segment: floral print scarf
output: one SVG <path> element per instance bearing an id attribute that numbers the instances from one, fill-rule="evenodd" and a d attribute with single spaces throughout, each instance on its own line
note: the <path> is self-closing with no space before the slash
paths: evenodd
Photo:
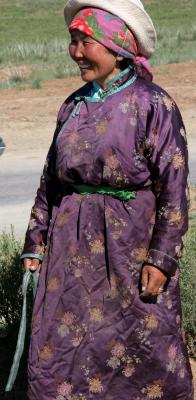
<path id="1" fill-rule="evenodd" d="M 137 46 L 136 41 L 133 35 L 124 22 L 120 18 L 105 11 L 100 9 L 94 8 L 87 8 L 79 11 L 76 15 L 69 27 L 69 31 L 76 29 L 92 37 L 106 47 L 121 55 L 126 58 L 131 59 L 137 54 Z"/>
<path id="2" fill-rule="evenodd" d="M 77 13 L 71 23 L 69 27 L 69 31 L 76 29 L 85 34 L 93 38 L 103 45 L 111 50 L 127 59 L 131 60 L 135 63 L 138 75 L 148 80 L 152 80 L 152 72 L 151 67 L 149 63 L 145 58 L 138 55 L 138 49 L 136 40 L 133 34 L 121 18 L 110 13 L 104 10 L 96 8 L 84 8 Z"/>

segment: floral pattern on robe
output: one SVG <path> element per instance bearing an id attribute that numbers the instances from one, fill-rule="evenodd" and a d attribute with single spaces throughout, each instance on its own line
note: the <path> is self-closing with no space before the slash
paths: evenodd
<path id="1" fill-rule="evenodd" d="M 122 86 L 130 77 L 126 75 L 115 82 L 119 91 L 113 91 L 97 100 L 90 98 L 91 84 L 86 85 L 65 101 L 58 115 L 57 128 L 48 156 L 33 208 L 25 242 L 23 257 L 27 254 L 43 255 L 45 250 L 34 308 L 28 368 L 29 378 L 29 400 L 123 400 L 127 399 L 142 400 L 193 400 L 191 373 L 181 325 L 181 312 L 179 292 L 179 273 L 178 262 L 183 245 L 183 238 L 187 229 L 187 146 L 183 123 L 176 105 L 164 90 L 152 83 L 139 78 L 132 85 Z M 154 303 L 144 302 L 139 297 L 139 281 L 143 262 L 148 262 L 166 272 L 168 276 L 167 287 Z M 136 198 L 124 202 L 110 196 L 98 194 L 81 195 L 70 188 L 73 183 L 83 183 L 93 185 L 107 185 L 117 188 L 136 187 Z"/>

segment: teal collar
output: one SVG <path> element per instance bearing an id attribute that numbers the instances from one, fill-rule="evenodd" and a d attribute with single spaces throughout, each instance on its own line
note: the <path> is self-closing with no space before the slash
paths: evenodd
<path id="1" fill-rule="evenodd" d="M 111 95 L 123 89 L 135 81 L 136 77 L 137 77 L 135 73 L 132 77 L 132 78 L 125 82 L 123 82 L 124 78 L 129 74 L 131 70 L 134 70 L 134 67 L 131 65 L 122 71 L 109 81 L 108 82 L 106 88 L 104 89 L 95 81 L 92 82 L 92 86 L 91 99 L 95 101 L 101 101 L 103 100 L 110 95 Z"/>
<path id="2" fill-rule="evenodd" d="M 107 83 L 107 87 L 104 89 L 101 88 L 99 84 L 95 81 L 91 82 L 90 85 L 90 91 L 88 95 L 86 96 L 79 96 L 74 99 L 78 102 L 84 101 L 89 102 L 104 102 L 104 101 L 107 97 L 112 95 L 120 91 L 134 83 L 137 78 L 137 74 L 135 71 L 134 66 L 130 65 L 130 66 L 121 72 L 113 78 Z M 76 115 L 78 111 L 77 109 L 76 113 Z"/>

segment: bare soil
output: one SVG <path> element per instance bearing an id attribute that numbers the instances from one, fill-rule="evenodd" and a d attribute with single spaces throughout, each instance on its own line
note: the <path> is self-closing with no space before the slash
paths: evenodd
<path id="1" fill-rule="evenodd" d="M 0 134 L 4 139 L 10 152 L 30 151 L 30 152 L 43 149 L 47 149 L 51 140 L 55 126 L 57 112 L 60 106 L 68 95 L 83 84 L 79 77 L 74 77 L 61 80 L 45 81 L 41 89 L 35 89 L 27 88 L 23 90 L 15 89 L 0 90 L 1 113 L 0 118 L 1 129 Z M 196 136 L 196 115 L 195 111 L 196 101 L 196 92 L 195 88 L 196 76 L 196 61 L 180 64 L 163 65 L 154 69 L 154 81 L 168 91 L 170 95 L 174 98 L 182 113 L 185 123 L 189 140 L 192 141 Z M 6 69 L 0 69 L 0 78 L 5 79 L 10 71 Z M 21 67 L 22 72 L 26 71 L 28 74 L 28 68 L 24 66 Z"/>

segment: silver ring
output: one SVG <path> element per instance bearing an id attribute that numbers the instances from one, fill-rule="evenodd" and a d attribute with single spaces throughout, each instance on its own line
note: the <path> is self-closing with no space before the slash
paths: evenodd
<path id="1" fill-rule="evenodd" d="M 161 286 L 159 289 L 159 293 L 162 293 L 164 290 Z"/>

